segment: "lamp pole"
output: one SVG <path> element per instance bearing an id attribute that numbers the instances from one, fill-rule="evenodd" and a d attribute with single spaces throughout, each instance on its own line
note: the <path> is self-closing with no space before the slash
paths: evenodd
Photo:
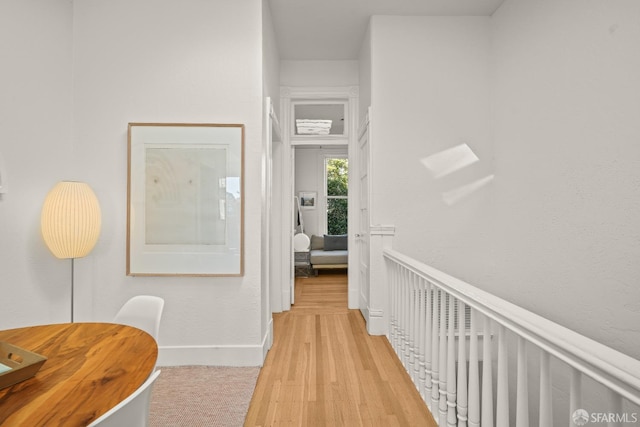
<path id="1" fill-rule="evenodd" d="M 74 321 L 74 259 L 76 258 L 71 258 L 71 305 L 70 303 L 71 314 L 70 318 L 72 324 Z"/>

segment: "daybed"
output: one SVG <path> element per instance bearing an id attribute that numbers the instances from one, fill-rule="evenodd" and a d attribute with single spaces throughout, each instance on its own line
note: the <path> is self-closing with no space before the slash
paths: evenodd
<path id="1" fill-rule="evenodd" d="M 347 235 L 326 235 L 322 236 L 312 235 L 310 241 L 310 261 L 311 267 L 317 275 L 318 269 L 346 269 L 348 266 L 348 252 Z"/>

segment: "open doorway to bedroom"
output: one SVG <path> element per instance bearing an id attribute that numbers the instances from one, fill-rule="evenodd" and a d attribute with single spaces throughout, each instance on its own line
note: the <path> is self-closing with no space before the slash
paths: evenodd
<path id="1" fill-rule="evenodd" d="M 304 146 L 295 148 L 295 173 L 294 188 L 298 209 L 295 220 L 297 234 L 303 233 L 308 239 L 310 254 L 297 254 L 296 277 L 317 276 L 321 274 L 347 274 L 348 261 L 349 193 L 349 163 L 347 147 Z"/>
<path id="2" fill-rule="evenodd" d="M 358 90 L 356 86 L 340 87 L 281 87 L 281 103 L 284 121 L 283 187 L 291 190 L 283 208 L 283 212 L 291 212 L 283 220 L 291 232 L 288 240 L 289 264 L 283 266 L 290 271 L 290 280 L 282 290 L 283 301 L 287 300 L 288 304 L 283 304 L 283 310 L 288 310 L 295 301 L 295 282 L 302 274 L 301 267 L 306 267 L 308 278 L 338 272 L 346 276 L 348 296 L 347 306 L 352 309 L 359 308 L 360 292 L 358 268 L 359 252 L 359 239 L 355 232 L 359 229 L 359 218 L 358 179 L 349 180 L 349 176 L 357 177 L 360 162 L 358 156 L 357 126 Z M 318 241 L 328 258 L 311 261 L 311 248 L 317 249 Z M 335 258 L 339 251 L 345 252 L 342 259 Z M 329 251 L 325 251 L 324 241 L 328 242 Z M 307 250 L 298 251 L 296 246 Z"/>
<path id="3" fill-rule="evenodd" d="M 295 306 L 310 299 L 317 304 L 347 308 L 348 282 L 349 182 L 349 163 L 347 147 L 304 146 L 295 148 L 295 173 L 294 188 L 297 200 L 296 233 L 294 240 L 294 249 L 296 244 L 295 238 L 304 236 L 303 248 L 308 243 L 308 252 L 296 252 L 295 261 Z"/>

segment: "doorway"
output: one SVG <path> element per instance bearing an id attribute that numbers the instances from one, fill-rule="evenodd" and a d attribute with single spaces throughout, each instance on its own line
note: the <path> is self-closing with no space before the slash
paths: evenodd
<path id="1" fill-rule="evenodd" d="M 348 159 L 349 175 L 354 176 L 357 170 L 357 109 L 358 87 L 318 88 L 282 87 L 281 91 L 281 111 L 283 135 L 283 161 L 284 189 L 290 188 L 289 197 L 285 197 L 283 212 L 288 212 L 285 219 L 288 225 L 283 228 L 291 233 L 285 240 L 287 248 L 282 252 L 289 254 L 283 265 L 283 269 L 289 272 L 289 280 L 282 287 L 283 300 L 288 299 L 289 304 L 283 304 L 283 310 L 289 310 L 295 294 L 295 263 L 293 245 L 293 239 L 296 231 L 295 202 L 302 192 L 317 197 L 318 203 L 314 209 L 304 210 L 305 235 L 322 235 L 328 232 L 326 214 L 327 204 L 345 203 L 326 200 L 324 171 L 326 154 L 332 157 Z M 348 226 L 348 308 L 359 309 L 359 278 L 358 272 L 359 258 L 355 230 L 359 230 L 358 199 L 358 183 L 350 179 L 346 197 L 348 208 L 347 220 Z M 309 114 L 309 110 L 328 115 L 321 117 L 303 117 Z M 332 124 L 336 121 L 340 123 L 334 130 Z"/>

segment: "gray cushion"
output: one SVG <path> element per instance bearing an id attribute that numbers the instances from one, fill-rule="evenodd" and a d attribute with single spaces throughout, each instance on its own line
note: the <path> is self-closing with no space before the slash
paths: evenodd
<path id="1" fill-rule="evenodd" d="M 324 249 L 324 238 L 321 236 L 313 235 L 311 236 L 310 249 L 313 250 L 320 250 Z"/>
<path id="2" fill-rule="evenodd" d="M 324 235 L 324 251 L 344 250 L 348 250 L 348 244 L 347 235 L 346 234 L 342 235 Z"/>
<path id="3" fill-rule="evenodd" d="M 312 265 L 340 264 L 348 264 L 348 251 L 344 250 L 325 251 L 319 250 L 312 250 L 310 253 L 310 261 Z"/>

